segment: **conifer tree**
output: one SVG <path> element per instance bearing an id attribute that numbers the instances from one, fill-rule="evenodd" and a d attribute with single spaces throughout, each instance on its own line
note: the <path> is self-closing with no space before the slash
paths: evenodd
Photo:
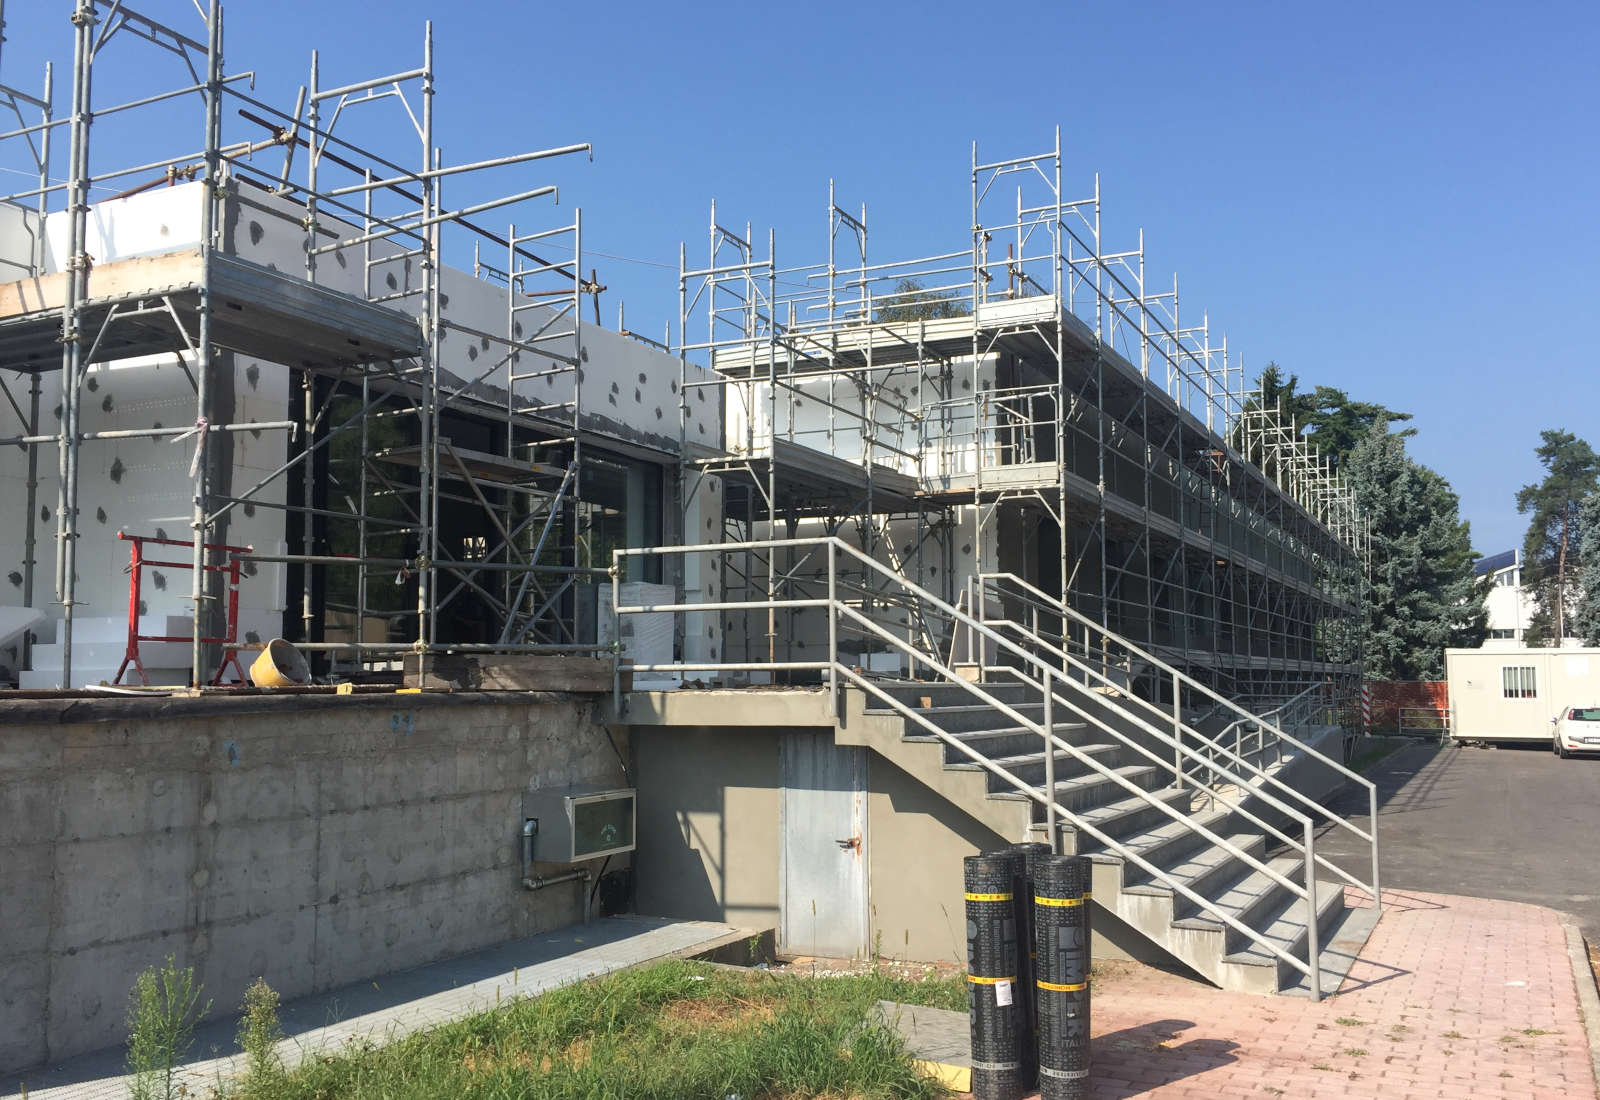
<path id="1" fill-rule="evenodd" d="M 1568 632 L 1581 638 L 1585 646 L 1600 646 L 1600 493 L 1590 493 L 1579 507 L 1578 522 L 1580 529 L 1579 554 L 1580 566 L 1577 578 L 1580 594 L 1577 600 L 1572 626 Z"/>
<path id="2" fill-rule="evenodd" d="M 1427 680 L 1443 678 L 1443 651 L 1447 646 L 1470 647 L 1481 644 L 1486 628 L 1485 587 L 1474 582 L 1470 567 L 1477 556 L 1471 548 L 1469 524 L 1459 518 L 1459 499 L 1442 476 L 1411 458 L 1405 449 L 1408 432 L 1391 433 L 1386 418 L 1379 416 L 1350 453 L 1346 465 L 1358 500 L 1371 524 L 1371 568 L 1366 610 L 1365 655 L 1367 676 L 1372 679 Z"/>
<path id="3" fill-rule="evenodd" d="M 1544 430 L 1536 454 L 1546 473 L 1542 481 L 1524 486 L 1515 497 L 1519 514 L 1532 514 L 1524 545 L 1523 583 L 1535 603 L 1524 637 L 1528 646 L 1561 645 L 1561 639 L 1574 633 L 1570 620 L 1578 594 L 1577 578 L 1583 526 L 1579 507 L 1600 488 L 1600 458 L 1586 442 L 1566 430 Z"/>

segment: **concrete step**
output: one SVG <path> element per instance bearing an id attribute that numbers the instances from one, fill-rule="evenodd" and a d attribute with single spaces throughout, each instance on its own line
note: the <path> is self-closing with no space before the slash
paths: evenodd
<path id="1" fill-rule="evenodd" d="M 1036 748 L 1043 752 L 1043 737 L 1027 727 L 1012 726 L 988 730 L 965 731 L 954 734 L 956 739 L 991 758 L 1016 755 Z M 915 722 L 908 722 L 908 732 L 904 740 L 911 742 L 936 742 L 946 745 L 945 758 L 948 763 L 968 762 L 971 758 L 935 735 L 927 732 Z M 1083 723 L 1057 723 L 1053 729 L 1054 737 L 1074 745 L 1081 745 L 1102 734 Z"/>
<path id="2" fill-rule="evenodd" d="M 1045 781 L 1045 753 L 1041 751 L 991 759 L 991 762 L 1031 786 L 1040 787 Z M 1067 751 L 1058 749 L 1054 753 L 1057 782 L 1093 772 L 1092 768 Z M 1117 766 L 1121 746 L 1109 744 L 1083 745 L 1077 752 L 1097 760 L 1109 768 Z M 981 770 L 987 772 L 990 792 L 996 792 L 1015 789 L 1006 781 L 975 762 L 958 764 L 946 764 L 948 770 Z"/>
<path id="3" fill-rule="evenodd" d="M 1170 817 L 1138 796 L 1128 796 L 1085 811 L 1074 816 L 1106 835 L 1120 840 L 1164 825 L 1171 821 Z M 1192 796 L 1188 790 L 1164 787 L 1151 792 L 1155 799 L 1187 815 Z M 1091 855 L 1100 850 L 1101 844 L 1092 834 L 1069 829 L 1066 839 L 1074 854 Z"/>
<path id="4" fill-rule="evenodd" d="M 1264 863 L 1265 839 L 1258 834 L 1227 832 L 1224 821 L 1210 826 L 1227 841 L 1251 858 L 1247 860 L 1201 838 L 1193 845 L 1176 844 L 1147 857 L 1169 876 L 1207 900 L 1220 896 L 1254 869 L 1251 860 Z M 1141 870 L 1136 877 L 1131 867 L 1128 876 L 1129 890 L 1170 896 L 1175 920 L 1204 911 L 1200 906 L 1162 881 Z"/>
<path id="5" fill-rule="evenodd" d="M 1221 835 L 1226 835 L 1228 817 L 1224 812 L 1206 811 L 1197 814 L 1187 814 L 1180 820 L 1163 815 L 1161 823 L 1117 838 L 1122 847 L 1155 866 L 1164 869 L 1180 862 L 1192 854 L 1207 848 L 1211 843 L 1194 829 L 1197 824 Z M 1124 869 L 1123 883 L 1130 888 L 1149 881 L 1151 875 L 1136 863 L 1126 862 Z M 1121 854 L 1090 839 L 1089 850 L 1083 853 L 1096 860 L 1124 862 Z M 1179 804 L 1175 809 L 1184 812 L 1185 807 Z"/>
<path id="6" fill-rule="evenodd" d="M 929 698 L 934 708 L 965 703 L 974 699 L 973 693 L 962 685 L 948 682 L 926 683 L 925 682 L 881 683 L 876 685 L 889 696 L 909 706 L 919 707 L 921 698 Z M 1037 693 L 1025 685 L 1014 682 L 994 682 L 974 685 L 990 696 L 1006 702 L 1022 702 L 1037 698 Z"/>
<path id="7" fill-rule="evenodd" d="M 1230 988 L 1260 989 L 1266 992 L 1277 992 L 1298 987 L 1309 993 L 1309 983 L 1305 974 L 1260 945 L 1245 941 L 1243 945 L 1223 958 L 1222 963 Z M 1269 910 L 1258 911 L 1256 919 L 1248 923 L 1270 942 L 1295 957 L 1304 957 L 1307 934 L 1304 900 L 1285 893 L 1279 902 Z M 1341 885 L 1318 880 L 1317 904 L 1319 943 L 1329 943 L 1335 927 L 1347 912 Z M 1324 993 L 1333 991 L 1325 986 Z"/>
<path id="8" fill-rule="evenodd" d="M 1299 900 L 1287 887 L 1276 881 L 1264 870 L 1253 870 L 1211 899 L 1214 906 L 1251 928 L 1260 928 L 1278 911 L 1291 901 Z M 1173 921 L 1176 927 L 1195 929 L 1209 928 L 1224 932 L 1226 939 L 1226 953 L 1243 950 L 1248 942 L 1240 933 L 1220 920 L 1207 914 L 1199 914 Z M 1297 885 L 1303 881 L 1303 865 L 1295 856 L 1278 856 L 1267 862 L 1267 867 Z"/>
<path id="9" fill-rule="evenodd" d="M 1109 777 L 1092 772 L 1056 784 L 1055 801 L 1067 811 L 1076 814 L 1099 807 L 1120 799 L 1136 797 L 1129 794 L 1126 788 Z M 1119 776 L 1144 790 L 1155 791 L 1167 778 L 1160 768 L 1125 765 L 1113 769 Z M 1010 789 L 990 795 L 996 799 L 1027 801 L 1034 803 L 1034 820 L 1039 823 L 1047 819 L 1044 805 L 1022 792 Z M 1036 789 L 1043 794 L 1042 785 Z"/>
<path id="10" fill-rule="evenodd" d="M 1016 720 L 1002 710 L 981 701 L 914 709 L 941 729 L 951 732 L 963 732 L 1016 726 Z M 1007 706 L 1029 721 L 1043 721 L 1043 703 L 1008 702 Z M 900 716 L 889 708 L 868 709 L 864 712 L 871 716 Z"/>

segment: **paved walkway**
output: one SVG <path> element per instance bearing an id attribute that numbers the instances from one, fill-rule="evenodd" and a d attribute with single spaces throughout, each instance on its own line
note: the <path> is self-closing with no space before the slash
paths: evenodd
<path id="1" fill-rule="evenodd" d="M 1373 766 L 1366 774 L 1379 785 L 1382 881 L 1409 889 L 1504 899 L 1548 906 L 1577 917 L 1590 940 L 1600 941 L 1600 891 L 1588 846 L 1571 840 L 1600 833 L 1600 801 L 1593 796 L 1600 777 L 1600 758 L 1558 759 L 1546 744 L 1542 746 L 1484 749 L 1422 744 L 1407 747 Z M 1317 840 L 1317 852 L 1343 867 L 1362 867 L 1368 851 L 1349 831 L 1332 827 Z M 1367 796 L 1347 790 L 1332 806 L 1358 827 L 1367 828 Z"/>
<path id="2" fill-rule="evenodd" d="M 284 1004 L 280 1017 L 286 1037 L 279 1049 L 287 1064 L 357 1039 L 392 1041 L 410 1032 L 494 1007 L 509 998 L 533 995 L 587 978 L 668 956 L 695 953 L 744 934 L 723 924 L 641 917 L 613 917 L 541 935 Z M 25 1084 L 29 1100 L 123 1100 L 129 1095 L 123 1075 L 124 1050 L 114 1049 L 84 1056 L 20 1076 L 0 1079 L 0 1097 L 17 1097 Z M 227 1018 L 198 1029 L 194 1049 L 197 1060 L 185 1067 L 181 1079 L 191 1097 L 209 1096 L 211 1085 L 243 1071 L 236 1057 L 221 1053 L 235 1051 L 236 1018 Z"/>
<path id="3" fill-rule="evenodd" d="M 1223 1100 L 1234 1097 L 1343 1098 L 1347 1100 L 1491 1100 L 1495 1098 L 1592 1100 L 1597 1096 L 1589 1046 L 1562 916 L 1550 909 L 1514 902 L 1385 890 L 1386 910 L 1338 994 L 1315 1004 L 1306 999 L 1229 993 L 1186 979 L 1132 964 L 1112 964 L 1106 980 L 1097 984 L 1093 1002 L 1093 1096 L 1099 1100 L 1146 1097 L 1156 1100 Z"/>

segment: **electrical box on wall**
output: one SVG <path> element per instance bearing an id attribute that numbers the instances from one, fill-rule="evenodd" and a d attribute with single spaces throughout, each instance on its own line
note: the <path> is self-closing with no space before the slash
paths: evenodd
<path id="1" fill-rule="evenodd" d="M 634 789 L 567 788 L 525 792 L 523 797 L 524 819 L 536 823 L 533 835 L 533 859 L 543 862 L 575 863 L 633 850 L 635 846 L 636 805 Z"/>

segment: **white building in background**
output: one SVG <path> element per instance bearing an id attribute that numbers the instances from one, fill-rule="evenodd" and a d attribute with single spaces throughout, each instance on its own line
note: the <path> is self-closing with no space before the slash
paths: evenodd
<path id="1" fill-rule="evenodd" d="M 1481 558 L 1474 566 L 1474 577 L 1492 576 L 1493 587 L 1487 599 L 1488 631 L 1483 649 L 1513 649 L 1523 647 L 1526 631 L 1535 610 L 1534 600 L 1529 590 L 1523 586 L 1523 556 L 1520 550 L 1513 549 Z M 1582 639 L 1570 634 L 1562 638 L 1562 648 L 1579 647 Z"/>

